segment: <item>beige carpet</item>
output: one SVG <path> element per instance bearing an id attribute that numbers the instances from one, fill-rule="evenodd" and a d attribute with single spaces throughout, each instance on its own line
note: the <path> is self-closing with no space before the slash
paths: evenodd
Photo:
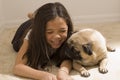
<path id="1" fill-rule="evenodd" d="M 99 73 L 99 72 L 97 68 L 92 68 L 88 71 L 91 73 L 91 76 L 87 78 L 84 78 L 79 75 L 79 73 L 73 70 L 71 73 L 71 75 L 74 79 L 75 80 L 120 80 L 120 50 L 120 22 L 116 22 L 114 23 L 109 23 L 93 24 L 86 24 L 74 25 L 75 29 L 81 29 L 89 27 L 90 28 L 94 28 L 100 31 L 106 38 L 110 45 L 116 48 L 116 52 L 108 54 L 109 58 L 108 67 L 107 65 L 109 72 L 107 74 L 103 74 Z M 0 80 L 29 80 L 26 78 L 24 78 L 16 76 L 12 74 L 12 70 L 16 55 L 16 53 L 12 48 L 11 43 L 11 39 L 12 39 L 15 32 L 19 25 L 8 25 L 4 26 L 0 26 L 0 36 L 1 34 L 0 39 Z M 57 70 L 57 68 L 54 68 L 52 72 L 53 73 L 55 74 Z"/>

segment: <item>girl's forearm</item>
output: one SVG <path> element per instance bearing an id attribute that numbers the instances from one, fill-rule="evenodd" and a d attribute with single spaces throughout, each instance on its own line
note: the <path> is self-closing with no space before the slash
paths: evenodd
<path id="1" fill-rule="evenodd" d="M 68 75 L 72 68 L 72 61 L 68 60 L 66 60 L 62 62 L 60 66 L 60 69 L 58 70 L 61 70 L 67 73 Z"/>
<path id="2" fill-rule="evenodd" d="M 18 64 L 14 67 L 13 72 L 16 76 L 17 75 L 24 77 L 36 79 L 40 79 L 41 75 L 41 74 L 45 73 L 42 71 L 36 70 L 30 67 L 23 64 Z"/>

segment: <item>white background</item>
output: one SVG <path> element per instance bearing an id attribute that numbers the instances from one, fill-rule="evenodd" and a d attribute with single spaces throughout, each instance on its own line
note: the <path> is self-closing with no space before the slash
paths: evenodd
<path id="1" fill-rule="evenodd" d="M 0 25 L 11 24 L 17 23 L 21 23 L 28 19 L 27 17 L 27 13 L 30 12 L 32 12 L 39 7 L 44 4 L 50 2 L 55 2 L 57 1 L 62 3 L 67 9 L 70 15 L 71 16 L 74 23 L 90 23 L 103 22 L 107 22 L 120 21 L 120 0 L 0 0 Z"/>

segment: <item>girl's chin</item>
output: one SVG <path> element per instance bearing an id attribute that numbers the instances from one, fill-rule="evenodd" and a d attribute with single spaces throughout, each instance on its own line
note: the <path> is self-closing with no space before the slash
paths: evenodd
<path id="1" fill-rule="evenodd" d="M 60 47 L 62 45 L 52 45 L 52 48 L 56 49 Z"/>

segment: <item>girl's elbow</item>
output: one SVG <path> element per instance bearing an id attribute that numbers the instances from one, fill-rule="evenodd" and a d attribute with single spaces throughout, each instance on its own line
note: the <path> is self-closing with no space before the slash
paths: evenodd
<path id="1" fill-rule="evenodd" d="M 20 65 L 18 64 L 14 66 L 13 69 L 13 74 L 15 75 L 19 75 L 20 69 Z"/>
<path id="2" fill-rule="evenodd" d="M 19 71 L 17 67 L 17 66 L 16 64 L 13 68 L 13 74 L 17 75 L 17 71 Z"/>

